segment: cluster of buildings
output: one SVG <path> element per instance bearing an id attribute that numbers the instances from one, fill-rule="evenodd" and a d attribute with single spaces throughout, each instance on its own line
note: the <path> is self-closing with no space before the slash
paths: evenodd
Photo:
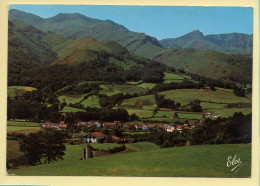
<path id="1" fill-rule="evenodd" d="M 109 139 L 109 141 L 114 143 L 129 142 L 133 142 L 133 139 L 120 138 L 116 136 L 111 136 L 104 134 L 101 132 L 94 132 L 89 134 L 88 134 L 83 137 L 83 142 L 92 143 L 107 142 Z"/>
<path id="2" fill-rule="evenodd" d="M 58 122 L 60 123 L 46 122 L 42 124 L 41 123 L 41 128 L 52 128 L 56 129 L 65 130 L 68 128 L 68 125 L 73 128 L 82 127 L 92 127 L 94 126 L 100 128 L 98 127 L 108 128 L 106 129 L 120 128 L 121 124 L 121 122 L 119 121 L 110 122 L 106 122 L 102 123 L 97 121 L 87 121 L 89 122 L 84 121 L 80 121 L 76 123 L 72 124 L 68 124 L 63 121 Z"/>
<path id="3" fill-rule="evenodd" d="M 121 128 L 125 130 L 137 130 L 146 131 L 150 129 L 158 129 L 160 128 L 165 130 L 168 132 L 187 130 L 192 130 L 198 124 L 194 121 L 190 121 L 189 123 L 181 125 L 171 124 L 157 125 L 159 124 L 138 124 L 132 123 L 121 125 L 123 124 L 119 121 L 109 122 L 103 122 L 103 123 L 96 121 L 91 121 L 87 122 L 83 121 L 81 121 L 74 124 L 70 124 L 70 127 L 76 127 L 74 128 L 81 127 L 92 127 L 94 126 L 100 128 L 100 127 L 108 129 L 117 129 Z M 62 130 L 66 130 L 68 126 L 64 121 L 60 121 L 59 123 L 46 122 L 42 124 L 41 123 L 41 128 L 53 128 Z M 205 118 L 201 118 L 200 123 L 204 123 Z"/>
<path id="4" fill-rule="evenodd" d="M 216 119 L 221 117 L 221 115 L 218 115 L 214 113 L 208 112 L 203 112 L 202 115 L 204 118 L 212 118 Z"/>
<path id="5" fill-rule="evenodd" d="M 96 121 L 91 121 L 87 122 L 83 121 L 81 121 L 74 124 L 70 124 L 70 126 L 79 127 L 100 127 L 108 129 L 114 129 L 119 128 L 125 130 L 131 130 L 146 131 L 150 129 L 163 129 L 168 132 L 180 131 L 178 132 L 180 132 L 184 130 L 191 130 L 197 126 L 202 124 L 194 121 L 189 121 L 188 123 L 180 125 L 172 124 L 166 124 L 162 125 L 156 124 L 139 124 L 131 123 L 125 124 L 123 125 L 120 121 L 108 122 L 103 122 L 103 123 Z M 92 133 L 84 135 L 83 140 L 83 142 L 91 143 L 108 142 L 121 143 L 132 142 L 135 140 L 133 139 L 120 138 L 116 136 L 110 136 L 105 134 L 101 132 L 92 132 Z M 41 128 L 52 128 L 60 130 L 65 130 L 69 127 L 68 126 L 64 121 L 60 121 L 59 123 L 46 122 L 42 124 L 41 123 Z M 202 119 L 205 120 L 205 118 Z"/>
<path id="6" fill-rule="evenodd" d="M 145 131 L 151 129 L 151 128 L 155 128 L 159 129 L 160 128 L 166 130 L 168 132 L 178 131 L 187 130 L 192 130 L 198 124 L 194 121 L 190 121 L 189 123 L 181 125 L 171 124 L 158 125 L 156 124 L 137 124 L 131 123 L 123 126 L 123 129 L 129 130 L 133 129 L 137 130 L 141 130 Z"/>

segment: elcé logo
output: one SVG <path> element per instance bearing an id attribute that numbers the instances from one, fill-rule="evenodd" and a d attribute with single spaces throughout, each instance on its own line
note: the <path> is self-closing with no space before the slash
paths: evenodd
<path id="1" fill-rule="evenodd" d="M 228 156 L 227 161 L 227 167 L 230 167 L 235 166 L 231 169 L 231 173 L 232 172 L 243 163 L 242 162 L 240 159 L 241 158 L 236 156 L 238 155 L 233 155 L 235 156 Z"/>

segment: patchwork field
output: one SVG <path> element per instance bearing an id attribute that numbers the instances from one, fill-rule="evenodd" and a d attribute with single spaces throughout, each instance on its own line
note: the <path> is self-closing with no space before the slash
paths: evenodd
<path id="1" fill-rule="evenodd" d="M 10 133 L 21 133 L 28 134 L 32 132 L 36 132 L 40 130 L 39 123 L 30 122 L 26 122 L 26 121 L 21 120 L 19 121 L 7 121 L 7 132 Z"/>
<path id="2" fill-rule="evenodd" d="M 99 102 L 99 98 L 96 96 L 90 96 L 82 102 L 80 103 L 84 105 L 84 107 L 93 107 L 100 108 Z"/>
<path id="3" fill-rule="evenodd" d="M 153 106 L 155 103 L 155 99 L 153 94 L 152 94 L 150 95 L 149 95 L 137 97 L 132 98 L 124 100 L 121 105 L 124 106 L 131 106 L 138 107 L 142 108 L 142 106 Z"/>
<path id="4" fill-rule="evenodd" d="M 180 147 L 163 149 L 159 149 L 152 145 L 145 144 L 145 148 L 140 144 L 130 144 L 134 147 L 144 150 L 143 151 L 130 153 L 120 153 L 113 155 L 98 157 L 90 159 L 82 160 L 83 156 L 83 150 L 81 145 L 67 145 L 67 150 L 63 161 L 59 161 L 41 165 L 8 170 L 9 174 L 21 175 L 68 176 L 149 176 L 184 177 L 250 177 L 251 173 L 251 145 L 249 144 L 208 145 Z M 236 154 L 240 158 L 243 163 L 237 172 L 231 172 L 232 167 L 227 167 L 226 165 L 228 156 L 232 155 Z"/>
<path id="5" fill-rule="evenodd" d="M 250 103 L 250 101 L 248 98 L 244 97 L 239 97 L 235 95 L 231 92 L 227 90 L 219 90 L 213 91 L 209 89 L 178 89 L 176 90 L 171 90 L 160 92 L 160 94 L 162 94 L 166 96 L 168 98 L 175 100 L 175 102 L 180 102 L 182 105 L 189 104 L 190 101 L 197 99 L 201 101 L 209 101 L 219 103 L 240 103 L 238 102 L 246 103 Z"/>
<path id="6" fill-rule="evenodd" d="M 232 116 L 235 112 L 241 112 L 245 114 L 248 114 L 252 112 L 252 108 L 251 107 L 247 108 L 226 108 L 227 104 L 210 103 L 208 102 L 201 102 L 201 106 L 202 106 L 204 111 L 210 112 L 214 112 L 212 113 L 218 114 L 224 117 Z"/>
<path id="7" fill-rule="evenodd" d="M 128 111 L 129 115 L 136 113 L 135 114 L 139 116 L 140 119 L 144 118 L 148 118 L 152 117 L 153 113 L 154 112 L 150 110 L 146 110 L 131 108 L 124 108 Z"/>
<path id="8" fill-rule="evenodd" d="M 105 94 L 109 96 L 119 93 L 122 93 L 127 94 L 125 93 L 132 94 L 136 93 L 138 94 L 142 94 L 147 92 L 147 90 L 145 88 L 138 85 L 139 86 L 133 85 L 115 85 L 107 84 L 103 84 L 99 86 L 103 89 L 98 92 L 101 94 Z"/>
<path id="9" fill-rule="evenodd" d="M 11 97 L 12 98 L 14 98 L 16 96 L 20 96 L 27 91 L 32 91 L 37 89 L 33 87 L 21 86 L 9 86 L 7 89 L 7 95 Z"/>

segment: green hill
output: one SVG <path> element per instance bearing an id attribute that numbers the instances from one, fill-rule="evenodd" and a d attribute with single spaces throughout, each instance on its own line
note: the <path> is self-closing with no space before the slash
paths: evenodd
<path id="1" fill-rule="evenodd" d="M 215 79 L 226 79 L 234 81 L 246 81 L 251 82 L 252 78 L 252 58 L 246 56 L 234 55 L 226 54 L 214 51 L 207 50 L 187 49 L 171 49 L 155 57 L 154 60 L 158 61 L 169 66 L 171 66 L 177 69 L 182 69 L 188 72 Z M 247 74 L 247 76 L 244 75 Z"/>
<path id="2" fill-rule="evenodd" d="M 142 152 L 124 153 L 120 153 L 113 155 L 98 157 L 90 159 L 82 160 L 83 152 L 82 146 L 78 145 L 67 145 L 67 150 L 63 161 L 58 161 L 53 163 L 15 169 L 9 169 L 8 174 L 22 175 L 61 176 L 150 176 L 173 177 L 251 177 L 251 145 L 247 144 L 228 144 L 226 145 L 212 145 L 190 146 L 163 149 L 149 148 L 144 148 Z M 236 173 L 231 171 L 232 167 L 226 167 L 227 159 L 230 155 L 236 155 L 241 158 L 242 163 L 241 167 Z M 138 144 L 137 148 L 141 148 Z"/>
<path id="3" fill-rule="evenodd" d="M 9 20 L 8 25 L 8 62 L 9 68 L 16 67 L 26 68 L 37 67 L 41 66 L 48 65 L 57 59 L 57 55 L 52 49 L 51 47 L 44 39 L 48 34 L 39 30 L 34 27 L 15 20 Z"/>
<path id="4" fill-rule="evenodd" d="M 163 47 L 168 49 L 173 48 L 191 48 L 203 50 L 213 50 L 225 53 L 238 54 L 252 54 L 253 49 L 253 35 L 238 33 L 219 34 L 213 35 L 214 34 L 204 36 L 203 33 L 198 30 L 194 31 L 177 38 L 173 38 L 165 39 L 159 41 L 160 43 Z"/>
<path id="5" fill-rule="evenodd" d="M 68 37 L 79 38 L 83 38 L 92 37 L 98 40 L 112 40 L 117 42 L 121 45 L 125 47 L 130 51 L 145 57 L 151 58 L 158 54 L 159 52 L 164 50 L 155 37 L 148 36 L 143 33 L 139 33 L 130 31 L 122 25 L 117 24 L 112 21 L 108 20 L 100 20 L 89 18 L 85 16 L 78 13 L 66 14 L 59 14 L 53 17 L 49 18 L 42 18 L 38 16 L 14 9 L 9 11 L 9 19 L 16 19 L 32 25 L 41 30 L 46 32 L 49 31 Z"/>

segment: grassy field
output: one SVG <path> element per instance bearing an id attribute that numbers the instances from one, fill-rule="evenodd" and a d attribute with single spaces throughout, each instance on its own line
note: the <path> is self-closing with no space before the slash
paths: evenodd
<path id="1" fill-rule="evenodd" d="M 244 114 L 249 114 L 253 111 L 252 110 L 251 108 L 230 108 L 232 109 L 217 110 L 216 110 L 213 112 L 222 116 L 222 117 L 226 117 L 233 116 L 234 113 L 237 112 L 242 112 Z"/>
<path id="2" fill-rule="evenodd" d="M 93 107 L 100 108 L 99 102 L 99 98 L 96 96 L 90 96 L 82 102 L 80 103 L 84 105 L 84 107 Z"/>
<path id="3" fill-rule="evenodd" d="M 157 84 L 153 83 L 143 83 L 136 86 L 147 89 L 151 89 L 155 87 Z"/>
<path id="4" fill-rule="evenodd" d="M 7 132 L 10 133 L 21 133 L 28 134 L 34 132 L 36 132 L 40 130 L 39 123 L 31 122 L 27 122 L 24 120 L 19 120 L 17 121 L 7 121 Z"/>
<path id="5" fill-rule="evenodd" d="M 114 143 L 92 143 L 89 145 L 96 149 L 102 150 L 106 150 L 111 149 L 115 147 L 119 147 L 121 145 Z M 81 144 L 82 148 L 87 146 L 87 144 Z"/>
<path id="6" fill-rule="evenodd" d="M 61 95 L 63 96 L 59 96 L 58 99 L 61 103 L 62 102 L 64 101 L 68 104 L 71 103 L 73 104 L 78 103 L 83 99 L 84 95 Z"/>
<path id="7" fill-rule="evenodd" d="M 142 109 L 147 110 L 153 110 L 157 107 L 155 106 L 150 105 L 146 105 L 142 107 Z"/>
<path id="8" fill-rule="evenodd" d="M 226 104 L 211 103 L 207 102 L 201 102 L 201 105 L 204 111 L 211 112 L 215 113 L 216 114 L 220 115 L 224 117 L 232 116 L 235 112 L 241 112 L 245 114 L 248 114 L 252 112 L 252 108 L 225 108 L 226 106 Z"/>
<path id="9" fill-rule="evenodd" d="M 192 119 L 201 119 L 202 118 L 202 114 L 200 113 L 184 113 L 180 112 L 179 114 L 178 112 L 178 118 L 183 119 L 189 119 L 187 120 Z"/>
<path id="10" fill-rule="evenodd" d="M 130 108 L 124 108 L 128 111 L 129 115 L 130 115 L 134 113 L 139 116 L 140 120 L 142 118 L 148 118 L 152 117 L 153 113 L 153 111 L 149 110 L 136 109 L 132 108 L 134 109 Z"/>
<path id="11" fill-rule="evenodd" d="M 235 95 L 231 92 L 223 90 L 219 90 L 213 91 L 209 89 L 178 89 L 176 90 L 171 90 L 160 92 L 160 94 L 162 94 L 166 96 L 166 98 L 169 98 L 175 100 L 175 102 L 180 102 L 182 105 L 189 104 L 190 101 L 197 99 L 201 101 L 209 101 L 219 103 L 240 103 L 238 102 L 246 103 L 250 103 L 250 100 L 245 97 L 239 97 Z"/>
<path id="12" fill-rule="evenodd" d="M 7 88 L 7 95 L 11 97 L 12 98 L 14 98 L 16 96 L 20 96 L 27 91 L 32 91 L 37 89 L 33 87 L 21 86 L 11 86 Z"/>
<path id="13" fill-rule="evenodd" d="M 17 126 L 7 126 L 7 131 L 9 132 L 22 131 L 26 132 L 27 131 L 36 130 L 40 130 L 39 126 L 37 127 L 28 127 L 24 126 L 26 127 L 22 126 L 21 127 Z"/>
<path id="14" fill-rule="evenodd" d="M 72 107 L 65 106 L 62 111 L 59 112 L 85 112 L 85 110 L 84 109 L 80 109 Z"/>
<path id="15" fill-rule="evenodd" d="M 145 93 L 148 91 L 145 88 L 141 87 L 138 85 L 139 86 L 133 85 L 115 85 L 107 84 L 103 84 L 99 86 L 103 89 L 98 92 L 101 94 L 105 94 L 109 96 L 119 93 L 122 93 L 127 94 L 125 93 L 132 94 L 136 93 L 139 94 Z"/>
<path id="16" fill-rule="evenodd" d="M 129 147 L 137 151 L 147 151 L 160 149 L 160 147 L 153 143 L 147 142 L 136 142 L 138 143 L 134 143 L 126 144 L 126 147 Z"/>
<path id="17" fill-rule="evenodd" d="M 137 106 L 141 107 L 147 105 L 145 106 L 149 105 L 147 106 L 153 106 L 155 103 L 155 99 L 153 94 L 149 95 L 137 97 L 132 98 L 124 100 L 121 105 L 134 106 L 139 107 Z"/>
<path id="18" fill-rule="evenodd" d="M 251 144 L 229 144 L 227 145 L 213 145 L 191 146 L 162 149 L 154 149 L 137 152 L 131 153 L 120 153 L 113 155 L 98 157 L 90 159 L 82 160 L 83 154 L 82 146 L 78 145 L 67 145 L 67 150 L 63 161 L 52 162 L 51 164 L 45 164 L 37 166 L 19 168 L 7 170 L 9 174 L 21 175 L 68 176 L 131 176 L 150 176 L 181 177 L 250 177 L 251 163 Z M 230 170 L 234 167 L 227 167 L 226 165 L 228 156 L 236 154 L 241 159 L 242 163 L 239 170 L 235 173 Z"/>
<path id="19" fill-rule="evenodd" d="M 172 83 L 173 82 L 178 83 L 183 82 L 184 78 L 183 76 L 177 74 L 169 73 L 165 73 L 164 79 L 164 83 Z"/>
<path id="20" fill-rule="evenodd" d="M 158 111 L 158 113 L 154 116 L 156 117 L 160 117 L 158 118 L 163 117 L 169 117 L 167 118 L 172 117 L 173 113 L 172 115 L 172 111 Z"/>
<path id="21" fill-rule="evenodd" d="M 15 120 L 17 121 L 7 121 L 7 126 L 11 126 L 26 127 L 38 127 L 39 125 L 39 123 L 31 122 L 27 122 L 24 120 L 17 120 L 19 121 Z"/>

